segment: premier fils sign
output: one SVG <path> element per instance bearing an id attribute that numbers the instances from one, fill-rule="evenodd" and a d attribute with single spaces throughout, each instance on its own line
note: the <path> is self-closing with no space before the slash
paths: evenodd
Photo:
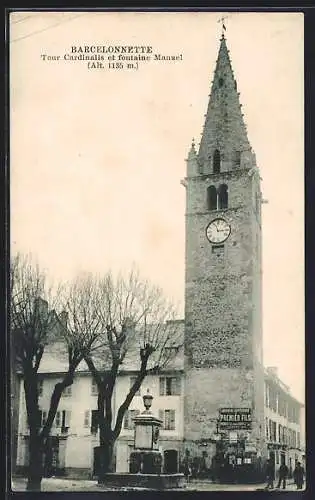
<path id="1" fill-rule="evenodd" d="M 251 408 L 221 408 L 219 411 L 219 426 L 220 430 L 250 430 L 252 421 L 252 412 Z"/>

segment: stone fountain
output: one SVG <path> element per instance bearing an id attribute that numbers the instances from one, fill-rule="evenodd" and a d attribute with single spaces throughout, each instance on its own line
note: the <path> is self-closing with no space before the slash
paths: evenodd
<path id="1" fill-rule="evenodd" d="M 140 414 L 134 418 L 135 427 L 134 444 L 134 450 L 130 455 L 130 466 L 129 473 L 106 473 L 103 480 L 107 487 L 124 488 L 144 488 L 161 490 L 179 488 L 183 488 L 186 483 L 184 475 L 179 473 L 171 474 L 162 474 L 162 454 L 159 448 L 159 432 L 162 425 L 162 421 L 154 415 L 150 409 L 152 405 L 153 397 L 147 389 L 147 393 L 143 397 L 145 410 Z"/>

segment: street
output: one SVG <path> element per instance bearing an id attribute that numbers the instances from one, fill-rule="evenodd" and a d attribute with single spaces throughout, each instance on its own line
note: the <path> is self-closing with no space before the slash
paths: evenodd
<path id="1" fill-rule="evenodd" d="M 103 485 L 99 486 L 95 480 L 77 480 L 60 478 L 56 478 L 44 478 L 42 481 L 42 491 L 113 491 L 113 488 L 107 488 Z M 265 489 L 265 484 L 252 484 L 248 485 L 232 484 L 217 484 L 207 480 L 193 480 L 188 484 L 186 485 L 185 490 L 194 491 L 255 491 Z M 25 491 L 26 487 L 26 479 L 21 477 L 15 477 L 12 481 L 12 491 Z M 296 487 L 291 480 L 287 485 L 286 491 L 296 491 Z M 143 488 L 122 488 L 118 491 L 125 491 L 146 490 Z M 275 488 L 273 491 L 280 491 Z"/>

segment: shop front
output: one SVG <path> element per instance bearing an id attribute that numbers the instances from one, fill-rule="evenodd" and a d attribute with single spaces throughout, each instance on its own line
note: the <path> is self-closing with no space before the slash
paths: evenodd
<path id="1" fill-rule="evenodd" d="M 216 480 L 222 483 L 246 483 L 257 482 L 262 479 L 262 467 L 261 458 L 256 441 L 251 440 L 252 432 L 252 413 L 250 408 L 224 408 L 219 411 L 217 430 L 217 435 L 220 438 L 216 440 L 216 453 L 213 459 L 213 474 Z"/>

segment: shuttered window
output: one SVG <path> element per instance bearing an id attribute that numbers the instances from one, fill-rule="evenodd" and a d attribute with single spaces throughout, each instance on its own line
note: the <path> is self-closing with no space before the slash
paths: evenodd
<path id="1" fill-rule="evenodd" d="M 175 430 L 175 410 L 173 409 L 167 409 L 163 410 L 159 410 L 159 417 L 162 421 L 163 422 L 162 429 L 169 430 Z"/>
<path id="2" fill-rule="evenodd" d="M 91 434 L 96 434 L 98 430 L 99 424 L 99 414 L 98 410 L 92 410 L 91 415 Z"/>
<path id="3" fill-rule="evenodd" d="M 84 422 L 83 424 L 85 428 L 90 426 L 90 410 L 86 410 L 84 413 Z"/>
<path id="4" fill-rule="evenodd" d="M 180 395 L 181 393 L 181 381 L 180 377 L 160 377 L 160 394 L 161 396 L 170 395 Z"/>
<path id="5" fill-rule="evenodd" d="M 92 377 L 91 382 L 91 394 L 94 395 L 98 395 L 98 388 L 96 383 L 94 379 Z"/>
<path id="6" fill-rule="evenodd" d="M 58 411 L 57 410 L 54 421 L 55 423 L 55 427 L 59 428 L 60 426 L 61 428 L 61 413 L 62 412 Z"/>
<path id="7" fill-rule="evenodd" d="M 43 394 L 43 382 L 44 382 L 43 380 L 39 380 L 38 383 L 38 396 L 42 396 Z"/>

